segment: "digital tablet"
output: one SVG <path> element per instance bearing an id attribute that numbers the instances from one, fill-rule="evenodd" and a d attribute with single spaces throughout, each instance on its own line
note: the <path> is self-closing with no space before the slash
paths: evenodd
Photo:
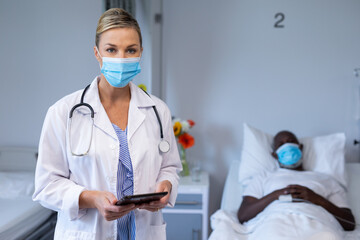
<path id="1" fill-rule="evenodd" d="M 156 193 L 150 193 L 146 194 L 132 195 L 126 196 L 120 199 L 116 204 L 116 205 L 120 205 L 133 204 L 131 203 L 138 204 L 147 203 L 160 200 L 163 196 L 167 195 L 168 192 L 158 192 Z"/>

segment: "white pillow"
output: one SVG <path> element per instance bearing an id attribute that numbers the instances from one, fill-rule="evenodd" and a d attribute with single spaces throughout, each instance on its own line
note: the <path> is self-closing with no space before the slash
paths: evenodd
<path id="1" fill-rule="evenodd" d="M 0 172 L 0 198 L 7 199 L 15 199 L 21 197 L 28 196 L 26 197 L 31 197 L 34 191 L 34 178 L 35 176 L 33 172 L 28 171 L 25 171 L 21 172 Z"/>
<path id="2" fill-rule="evenodd" d="M 337 133 L 324 136 L 314 137 L 300 138 L 299 142 L 303 144 L 303 166 L 305 170 L 313 171 L 327 174 L 332 176 L 341 184 L 345 187 L 347 184 L 345 170 L 344 148 L 345 146 L 345 133 Z M 272 157 L 271 153 L 272 151 L 273 136 L 253 127 L 252 127 L 245 123 L 244 126 L 244 130 L 243 147 L 241 155 L 241 160 L 239 168 L 239 180 L 244 186 L 248 183 L 254 175 L 263 174 L 268 171 L 274 171 L 279 167 L 276 159 Z"/>

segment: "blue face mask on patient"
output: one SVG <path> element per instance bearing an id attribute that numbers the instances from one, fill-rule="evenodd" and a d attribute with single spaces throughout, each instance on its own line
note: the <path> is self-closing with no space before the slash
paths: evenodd
<path id="1" fill-rule="evenodd" d="M 300 149 L 298 144 L 290 143 L 285 143 L 276 150 L 276 155 L 277 153 L 279 163 L 281 167 L 292 169 L 298 167 L 302 162 L 302 152 Z"/>

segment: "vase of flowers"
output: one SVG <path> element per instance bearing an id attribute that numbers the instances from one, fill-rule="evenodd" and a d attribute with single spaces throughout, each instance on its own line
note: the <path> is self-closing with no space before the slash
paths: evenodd
<path id="1" fill-rule="evenodd" d="M 178 118 L 174 118 L 173 121 L 173 126 L 174 132 L 178 145 L 178 146 L 180 157 L 182 164 L 183 170 L 181 173 L 182 176 L 186 176 L 190 175 L 189 167 L 188 162 L 186 158 L 186 149 L 190 148 L 194 145 L 195 141 L 194 137 L 188 133 L 191 128 L 195 125 L 195 122 L 191 120 L 182 120 Z"/>

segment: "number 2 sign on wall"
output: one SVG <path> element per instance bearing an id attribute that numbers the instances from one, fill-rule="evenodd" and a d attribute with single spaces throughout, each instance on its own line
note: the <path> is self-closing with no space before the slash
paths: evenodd
<path id="1" fill-rule="evenodd" d="M 284 25 L 280 23 L 282 23 L 285 19 L 285 15 L 284 14 L 280 12 L 281 13 L 277 13 L 275 16 L 276 21 L 277 20 L 274 25 L 275 28 L 284 28 Z"/>

